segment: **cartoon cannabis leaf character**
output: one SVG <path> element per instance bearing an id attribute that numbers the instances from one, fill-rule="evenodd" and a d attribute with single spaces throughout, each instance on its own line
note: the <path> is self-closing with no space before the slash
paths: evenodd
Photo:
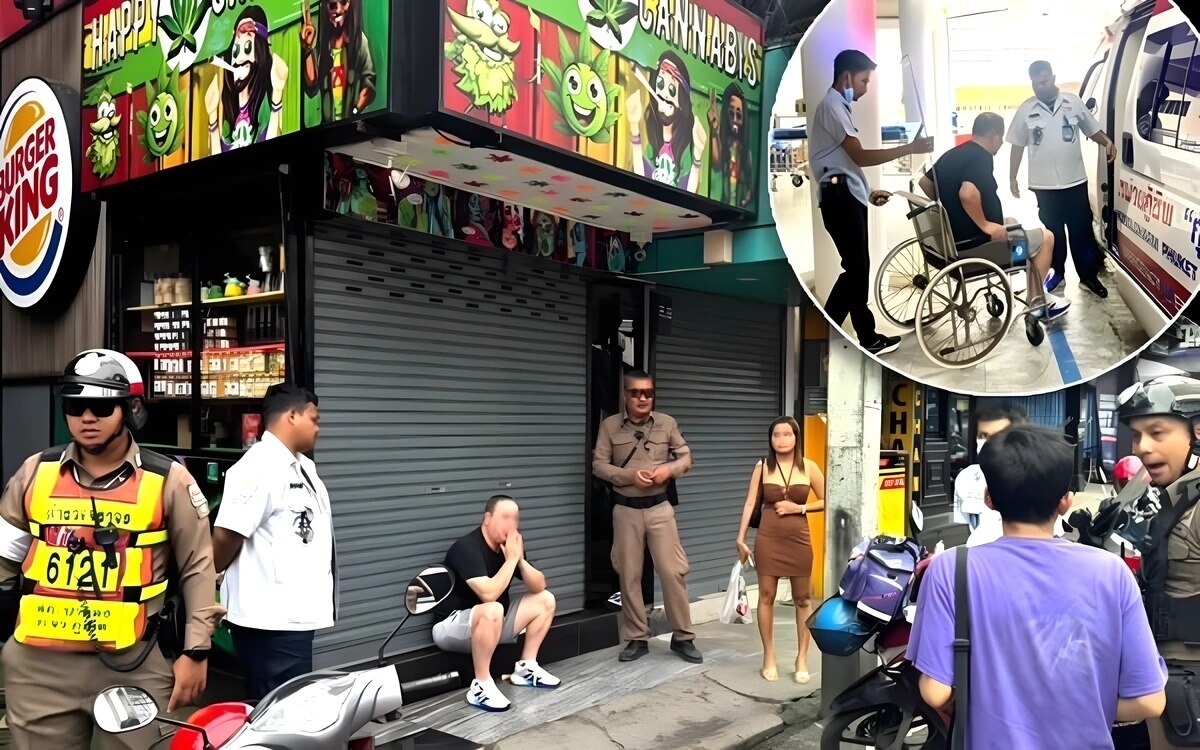
<path id="1" fill-rule="evenodd" d="M 453 71 L 459 78 L 456 86 L 471 100 L 471 108 L 485 109 L 489 117 L 505 116 L 516 100 L 517 94 L 515 83 L 515 58 L 522 45 L 510 37 L 510 16 L 501 9 L 499 0 L 467 0 L 465 16 L 448 7 L 447 13 L 456 33 L 454 41 L 445 43 L 444 52 L 446 58 L 455 64 Z"/>
<path id="2" fill-rule="evenodd" d="M 578 54 L 572 50 L 561 27 L 558 32 L 562 67 L 549 58 L 542 58 L 542 69 L 553 86 L 545 92 L 546 98 L 559 117 L 553 125 L 561 133 L 586 137 L 597 143 L 610 143 L 613 136 L 613 128 L 621 116 L 616 110 L 621 88 L 608 82 L 610 52 L 604 49 L 593 60 L 591 56 L 592 41 L 587 27 L 582 31 Z"/>
<path id="3" fill-rule="evenodd" d="M 623 46 L 625 42 L 621 26 L 637 15 L 638 9 L 636 4 L 625 0 L 588 0 L 593 10 L 588 13 L 586 20 L 588 25 L 601 29 L 607 27 L 619 45 Z"/>
<path id="4" fill-rule="evenodd" d="M 160 16 L 159 24 L 171 40 L 171 44 L 165 56 L 169 61 L 183 48 L 193 53 L 197 52 L 198 44 L 196 37 L 210 6 L 209 0 L 170 0 L 171 16 Z"/>
<path id="5" fill-rule="evenodd" d="M 93 172 L 99 180 L 105 180 L 115 174 L 120 155 L 119 129 L 122 117 L 117 111 L 116 103 L 109 90 L 105 89 L 99 92 L 96 104 L 96 119 L 88 126 L 94 138 L 84 154 L 92 164 Z"/>
<path id="6" fill-rule="evenodd" d="M 181 147 L 184 133 L 184 114 L 182 110 L 182 95 L 180 91 L 178 69 L 170 69 L 164 64 L 158 73 L 157 92 L 153 81 L 145 84 L 148 110 L 136 112 L 136 118 L 142 129 L 141 144 L 146 152 L 145 161 L 149 162 L 175 152 Z"/>

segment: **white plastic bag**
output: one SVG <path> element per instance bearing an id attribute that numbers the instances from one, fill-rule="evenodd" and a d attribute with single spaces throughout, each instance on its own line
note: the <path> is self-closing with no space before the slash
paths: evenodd
<path id="1" fill-rule="evenodd" d="M 736 562 L 732 569 L 727 589 L 727 593 L 720 618 L 720 622 L 724 624 L 751 624 L 753 620 L 750 609 L 745 579 L 742 573 L 743 566 L 741 562 Z M 749 564 L 753 564 L 752 558 Z"/>

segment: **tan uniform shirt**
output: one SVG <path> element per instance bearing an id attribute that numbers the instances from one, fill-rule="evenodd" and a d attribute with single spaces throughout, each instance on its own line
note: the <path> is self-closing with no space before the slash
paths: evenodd
<path id="1" fill-rule="evenodd" d="M 210 649 L 212 635 L 226 612 L 216 601 L 216 576 L 207 503 L 190 473 L 180 464 L 174 462 L 163 486 L 164 520 L 179 575 L 179 584 L 188 618 L 184 646 L 185 650 Z M 41 459 L 41 453 L 27 459 L 11 479 L 0 497 L 0 517 L 17 528 L 27 532 L 29 524 L 25 511 L 25 497 L 31 486 Z M 75 470 L 80 486 L 96 487 L 96 478 L 89 476 L 79 463 L 77 446 L 73 442 L 65 451 L 61 463 L 61 471 Z M 140 465 L 140 449 L 132 439 L 121 469 Z M 20 570 L 20 564 L 0 558 L 0 580 L 6 580 Z M 154 555 L 154 578 L 159 581 L 167 574 L 168 562 L 166 555 Z M 147 602 L 147 612 L 154 613 L 161 609 L 162 598 Z"/>
<path id="2" fill-rule="evenodd" d="M 606 419 L 601 425 L 593 455 L 593 473 L 599 478 L 611 484 L 620 495 L 632 498 L 653 497 L 666 492 L 666 483 L 645 489 L 636 483 L 636 473 L 640 470 L 653 470 L 665 464 L 670 464 L 672 476 L 678 480 L 693 467 L 693 458 L 689 447 L 680 432 L 677 421 L 668 415 L 653 411 L 643 423 L 635 424 L 619 413 Z M 620 468 L 632 451 L 632 456 L 624 469 Z M 677 457 L 671 461 L 672 452 Z"/>

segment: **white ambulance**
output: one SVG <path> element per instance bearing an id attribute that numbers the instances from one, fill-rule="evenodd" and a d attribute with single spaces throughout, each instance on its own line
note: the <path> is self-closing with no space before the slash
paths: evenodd
<path id="1" fill-rule="evenodd" d="M 1145 0 L 1133 4 L 1109 27 L 1079 92 L 1119 149 L 1116 161 L 1108 165 L 1101 148 L 1088 169 L 1097 226 L 1121 295 L 1149 337 L 1154 338 L 1185 306 L 1198 285 L 1200 262 L 1200 44 L 1187 16 L 1170 0 Z"/>

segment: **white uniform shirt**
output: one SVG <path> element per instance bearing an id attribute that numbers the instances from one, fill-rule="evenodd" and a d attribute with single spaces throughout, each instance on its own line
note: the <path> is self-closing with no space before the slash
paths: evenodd
<path id="1" fill-rule="evenodd" d="M 224 496 L 214 524 L 247 538 L 239 554 L 227 571 L 221 587 L 222 603 L 228 608 L 228 622 L 244 627 L 272 631 L 305 631 L 333 627 L 336 617 L 336 568 L 331 510 L 328 492 L 317 474 L 314 462 L 305 456 L 291 453 L 277 437 L 267 430 L 262 441 L 252 447 L 227 473 Z"/>
<path id="2" fill-rule="evenodd" d="M 1034 96 L 1019 105 L 1005 139 L 1014 146 L 1025 147 L 1028 152 L 1028 185 L 1030 189 L 1064 189 L 1085 183 L 1087 179 L 1081 145 L 1082 138 L 1093 136 L 1103 128 L 1077 95 L 1061 92 L 1052 107 Z"/>
<path id="3" fill-rule="evenodd" d="M 1004 536 L 1002 515 L 997 511 L 987 507 L 985 496 L 986 488 L 986 480 L 979 465 L 975 464 L 963 470 L 955 479 L 954 492 L 956 505 L 963 515 L 977 515 L 979 519 L 978 524 L 970 533 L 966 546 L 971 547 L 992 542 Z M 1060 537 L 1065 533 L 1062 524 L 1065 519 L 1060 516 L 1055 526 L 1055 536 Z"/>
<path id="4" fill-rule="evenodd" d="M 849 136 L 857 137 L 859 131 L 852 122 L 851 106 L 837 90 L 830 88 L 825 97 L 821 100 L 808 123 L 809 156 L 812 175 L 819 185 L 835 175 L 845 175 L 852 194 L 864 205 L 868 204 L 869 193 L 867 180 L 862 168 L 858 166 L 842 146 L 843 141 Z"/>

